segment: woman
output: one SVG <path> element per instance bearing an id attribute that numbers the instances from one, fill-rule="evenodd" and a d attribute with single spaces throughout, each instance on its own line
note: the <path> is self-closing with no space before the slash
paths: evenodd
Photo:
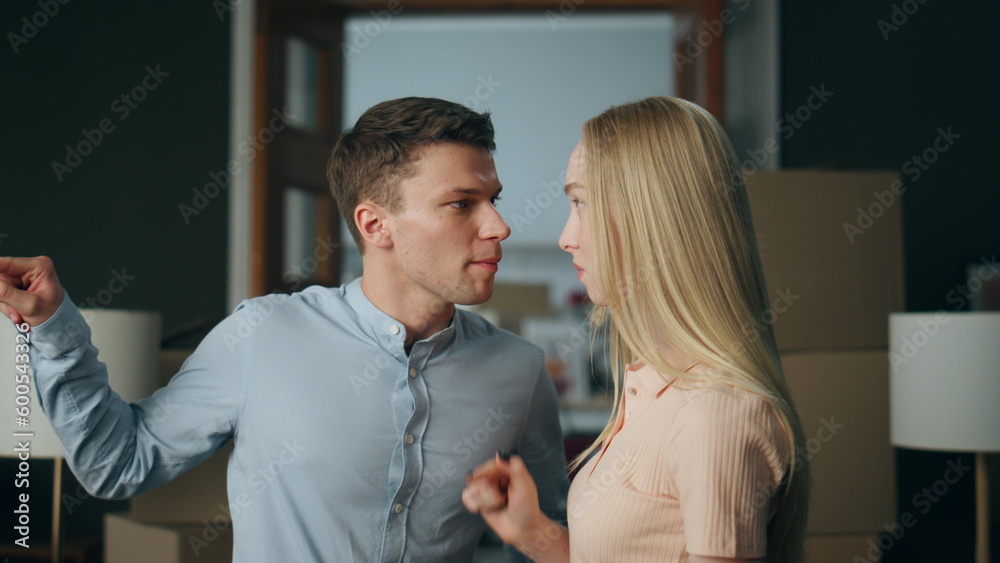
<path id="1" fill-rule="evenodd" d="M 614 372 L 616 410 L 596 442 L 570 465 L 581 468 L 568 495 L 568 531 L 539 512 L 533 481 L 518 457 L 488 461 L 469 477 L 463 500 L 470 511 L 480 513 L 501 538 L 536 561 L 801 561 L 808 499 L 809 477 L 802 431 L 780 363 L 771 326 L 760 322 L 769 304 L 739 161 L 721 127 L 704 109 L 681 99 L 655 97 L 609 109 L 584 125 L 582 138 L 569 159 L 566 188 L 571 212 L 558 244 L 573 256 L 578 275 L 594 305 L 593 326 L 606 327 Z"/>

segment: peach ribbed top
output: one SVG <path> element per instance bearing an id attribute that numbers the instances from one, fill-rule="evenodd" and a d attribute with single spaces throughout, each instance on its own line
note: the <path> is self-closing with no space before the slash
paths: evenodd
<path id="1" fill-rule="evenodd" d="M 769 402 L 758 396 L 722 383 L 669 381 L 647 365 L 630 365 L 624 377 L 624 391 L 613 434 L 598 453 L 583 466 L 571 485 L 567 504 L 571 559 L 575 562 L 685 562 L 690 554 L 736 558 L 763 558 L 766 553 L 766 526 L 776 507 L 773 499 L 786 473 L 789 450 L 787 436 Z"/>

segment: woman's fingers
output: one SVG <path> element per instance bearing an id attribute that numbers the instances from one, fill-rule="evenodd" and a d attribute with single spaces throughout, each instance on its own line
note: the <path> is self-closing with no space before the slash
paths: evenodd
<path id="1" fill-rule="evenodd" d="M 462 501 L 469 512 L 476 513 L 491 512 L 501 509 L 505 506 L 507 501 L 506 494 L 492 483 L 481 481 L 474 481 L 467 485 L 462 494 Z"/>

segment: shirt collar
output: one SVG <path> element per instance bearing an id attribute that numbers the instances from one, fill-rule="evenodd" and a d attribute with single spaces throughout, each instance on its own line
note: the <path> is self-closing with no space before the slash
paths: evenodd
<path id="1" fill-rule="evenodd" d="M 660 373 L 643 362 L 639 361 L 627 365 L 626 368 L 642 385 L 646 389 L 654 393 L 655 396 L 659 396 L 676 380 Z"/>
<path id="2" fill-rule="evenodd" d="M 370 301 L 363 291 L 360 277 L 344 286 L 345 301 L 357 314 L 363 330 L 382 345 L 386 349 L 401 359 L 405 359 L 406 355 L 404 348 L 406 336 L 406 328 L 404 324 L 381 310 Z M 452 319 L 447 327 L 429 337 L 414 344 L 414 348 L 423 343 L 428 343 L 431 347 L 431 352 L 436 351 L 451 342 L 459 324 L 461 316 L 456 308 Z"/>

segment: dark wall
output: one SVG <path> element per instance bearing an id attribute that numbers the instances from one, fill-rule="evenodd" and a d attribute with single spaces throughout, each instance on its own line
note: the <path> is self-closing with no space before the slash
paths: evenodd
<path id="1" fill-rule="evenodd" d="M 0 14 L 7 40 L 0 47 L 3 69 L 3 145 L 0 178 L 0 255 L 48 255 L 54 259 L 61 280 L 76 303 L 162 310 L 166 332 L 200 317 L 225 315 L 227 227 L 227 198 L 224 192 L 186 225 L 177 206 L 192 203 L 193 191 L 210 181 L 209 173 L 225 168 L 228 157 L 229 83 L 229 19 L 220 20 L 210 3 L 115 5 L 70 2 L 64 5 L 51 1 L 60 11 L 47 18 L 37 2 L 3 2 Z M 22 36 L 23 16 L 44 23 L 27 42 L 11 47 L 11 32 Z M 89 155 L 67 158 L 67 145 Z M 138 87 L 136 101 L 120 99 Z M 52 162 L 70 163 L 56 174 Z"/>
<path id="2" fill-rule="evenodd" d="M 0 29 L 6 38 L 0 48 L 2 75 L 0 149 L 0 255 L 48 255 L 54 259 L 61 280 L 76 304 L 157 310 L 163 312 L 165 332 L 200 318 L 216 320 L 226 314 L 227 198 L 223 192 L 186 225 L 177 206 L 192 201 L 193 189 L 210 181 L 209 173 L 225 168 L 228 157 L 230 20 L 217 15 L 211 2 L 148 4 L 39 1 L 0 2 Z M 100 512 L 124 505 L 91 499 L 77 492 L 74 478 L 66 471 L 65 531 L 69 534 L 101 534 Z M 32 462 L 32 544 L 46 538 L 52 473 L 50 460 Z M 0 464 L 4 507 L 10 507 L 15 466 L 6 458 Z M 67 162 L 67 145 L 88 154 Z M 7 516 L 0 541 L 11 542 Z M 138 87 L 131 105 L 120 97 Z M 67 165 L 58 178 L 53 161 Z"/>
<path id="3" fill-rule="evenodd" d="M 811 87 L 823 85 L 834 94 L 783 143 L 784 167 L 877 168 L 899 170 L 907 187 L 903 200 L 907 309 L 913 311 L 960 310 L 965 306 L 951 291 L 965 283 L 964 268 L 967 263 L 993 259 L 1000 250 L 1000 195 L 994 173 L 997 144 L 994 140 L 1000 123 L 996 109 L 997 48 L 995 41 L 996 4 L 987 2 L 895 1 L 846 0 L 837 2 L 786 0 L 782 6 L 781 91 L 783 112 L 793 112 L 808 99 Z M 915 513 L 917 522 L 886 552 L 884 561 L 972 561 L 974 544 L 974 477 L 971 471 L 933 504 L 914 507 L 913 496 L 942 478 L 949 460 L 971 465 L 972 457 L 897 449 L 898 511 Z M 940 129 L 958 135 L 945 151 L 926 155 L 936 162 L 923 163 L 923 153 L 934 145 Z"/>

